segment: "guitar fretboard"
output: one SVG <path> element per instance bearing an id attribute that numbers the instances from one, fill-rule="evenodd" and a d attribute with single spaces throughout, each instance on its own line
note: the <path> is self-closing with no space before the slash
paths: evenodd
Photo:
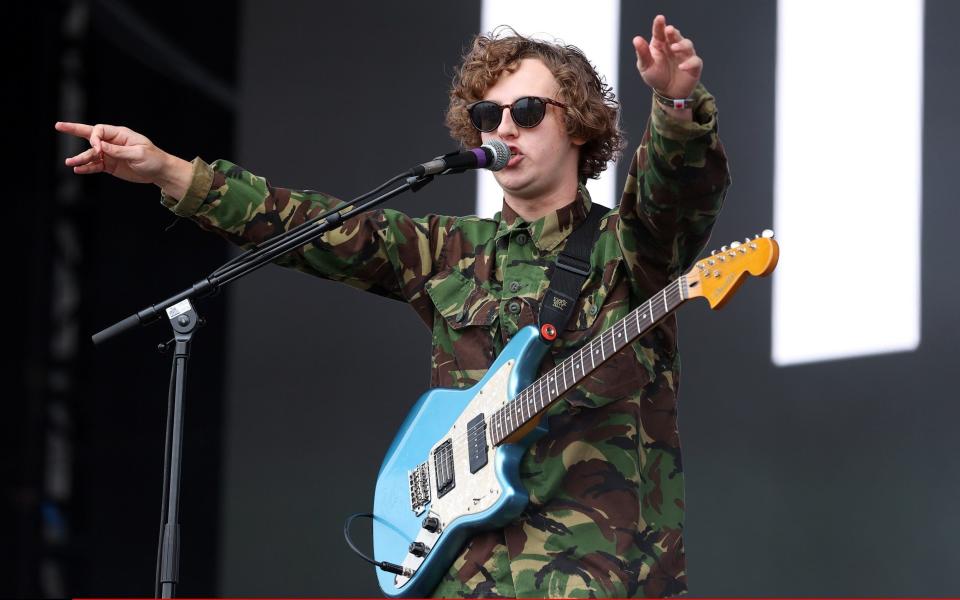
<path id="1" fill-rule="evenodd" d="M 521 392 L 511 401 L 491 415 L 488 424 L 492 442 L 495 446 L 528 423 L 532 418 L 580 382 L 595 369 L 638 337 L 646 332 L 686 300 L 686 276 L 681 276 L 584 346 L 566 358 L 557 366 L 536 380 Z"/>

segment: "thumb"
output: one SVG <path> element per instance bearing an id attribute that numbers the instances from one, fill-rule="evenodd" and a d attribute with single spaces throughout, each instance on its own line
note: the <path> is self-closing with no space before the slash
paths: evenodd
<path id="1" fill-rule="evenodd" d="M 649 68 L 653 63 L 653 58 L 650 50 L 650 46 L 644 38 L 640 36 L 633 37 L 633 44 L 636 52 L 638 63 L 638 67 L 641 72 Z"/>

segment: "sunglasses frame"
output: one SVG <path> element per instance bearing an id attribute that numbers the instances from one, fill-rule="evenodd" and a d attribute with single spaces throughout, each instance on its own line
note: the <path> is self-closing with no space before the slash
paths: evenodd
<path id="1" fill-rule="evenodd" d="M 465 106 L 472 126 L 479 131 L 486 133 L 496 130 L 502 122 L 503 112 L 504 109 L 510 109 L 511 118 L 518 127 L 525 128 L 533 128 L 539 125 L 545 117 L 546 113 L 546 106 L 544 106 L 543 115 L 534 123 L 530 125 L 521 125 L 516 119 L 513 113 L 513 109 L 514 105 L 523 100 L 530 99 L 536 99 L 541 101 L 547 105 L 554 105 L 564 109 L 569 107 L 565 104 L 550 98 L 530 95 L 518 98 L 512 103 L 502 105 L 496 102 L 489 100 L 478 100 Z M 499 108 L 499 117 L 496 123 L 492 128 L 485 130 L 477 126 L 470 112 L 473 108 L 482 103 L 489 103 Z"/>

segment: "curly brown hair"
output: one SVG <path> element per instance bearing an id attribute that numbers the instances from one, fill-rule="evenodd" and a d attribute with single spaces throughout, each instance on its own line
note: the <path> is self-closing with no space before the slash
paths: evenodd
<path id="1" fill-rule="evenodd" d="M 598 177 L 611 159 L 615 161 L 626 142 L 618 121 L 619 104 L 611 87 L 603 81 L 581 50 L 575 46 L 546 42 L 522 36 L 509 27 L 499 27 L 489 34 L 476 36 L 455 73 L 450 91 L 446 122 L 452 137 L 466 147 L 481 145 L 481 133 L 472 126 L 465 106 L 482 98 L 505 71 L 514 72 L 523 58 L 535 58 L 541 60 L 553 74 L 560 86 L 559 100 L 569 105 L 564 114 L 568 136 L 587 140 L 580 148 L 578 170 L 580 181 Z"/>

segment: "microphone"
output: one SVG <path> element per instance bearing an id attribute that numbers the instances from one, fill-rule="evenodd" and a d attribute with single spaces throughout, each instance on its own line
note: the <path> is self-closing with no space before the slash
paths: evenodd
<path id="1" fill-rule="evenodd" d="M 504 142 L 497 140 L 492 140 L 477 148 L 449 153 L 417 166 L 410 170 L 411 175 L 419 176 L 441 174 L 459 173 L 469 169 L 488 169 L 494 171 L 498 171 L 506 166 L 511 156 L 509 148 Z"/>

